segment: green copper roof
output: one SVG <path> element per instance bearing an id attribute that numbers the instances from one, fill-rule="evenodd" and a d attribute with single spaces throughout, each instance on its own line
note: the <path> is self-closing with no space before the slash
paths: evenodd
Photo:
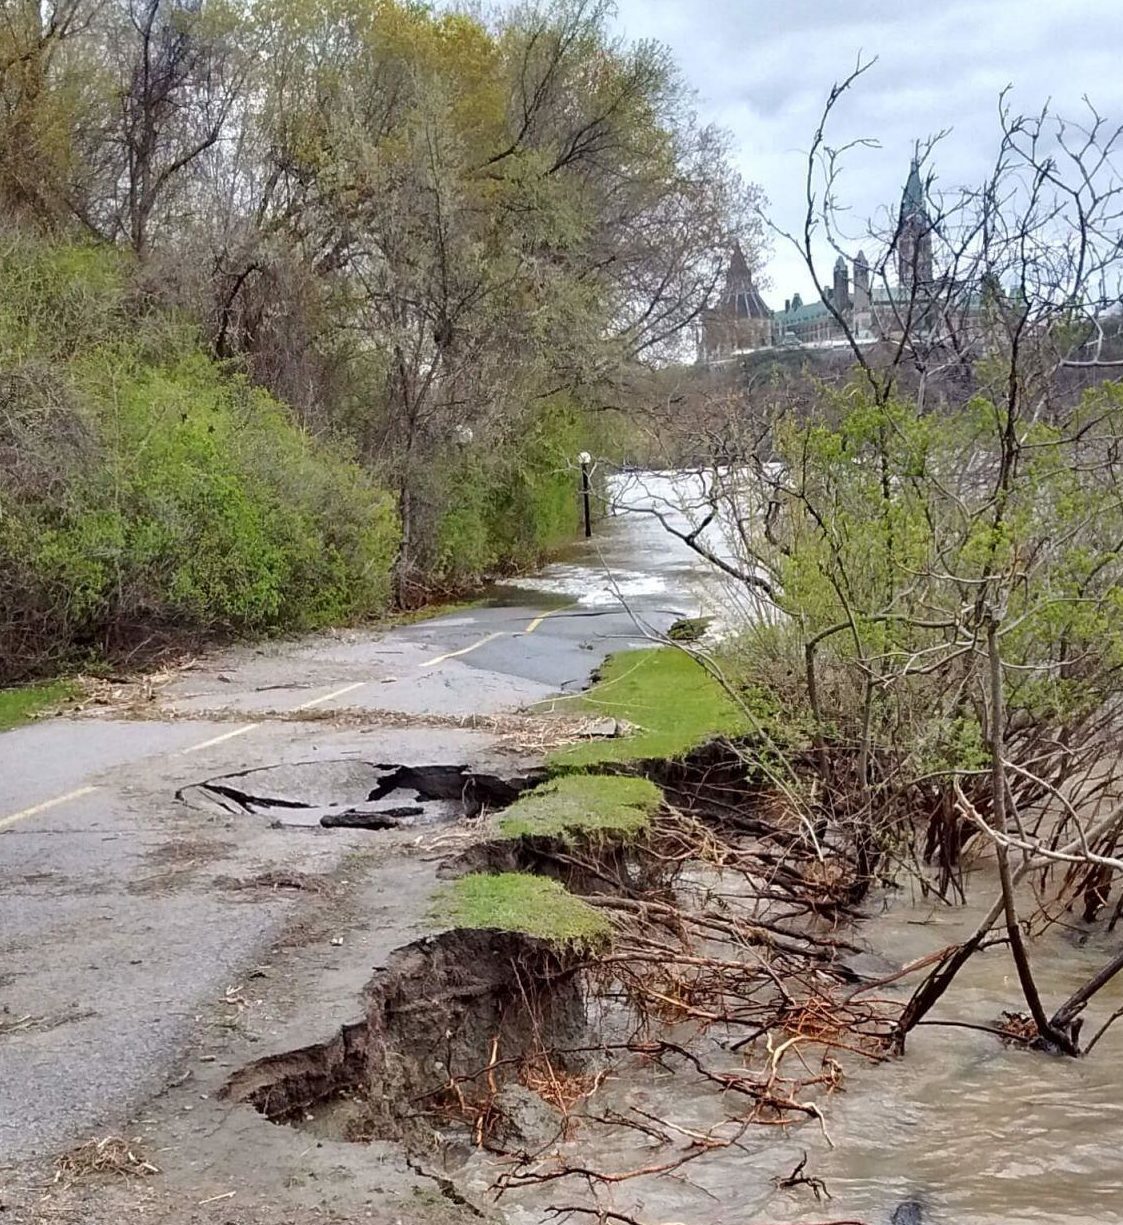
<path id="1" fill-rule="evenodd" d="M 919 163 L 918 159 L 914 157 L 911 162 L 909 174 L 904 191 L 902 201 L 902 215 L 911 216 L 925 214 L 925 196 L 924 187 L 920 176 Z"/>
<path id="2" fill-rule="evenodd" d="M 830 312 L 827 306 L 820 301 L 815 301 L 804 304 L 800 300 L 798 304 L 794 303 L 788 310 L 775 312 L 774 319 L 782 326 L 798 323 L 810 322 L 822 318 L 830 317 Z"/>

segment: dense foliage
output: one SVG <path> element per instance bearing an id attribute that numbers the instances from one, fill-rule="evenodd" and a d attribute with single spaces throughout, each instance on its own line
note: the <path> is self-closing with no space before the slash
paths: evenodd
<path id="1" fill-rule="evenodd" d="M 0 308 L 0 626 L 0 679 L 15 679 L 86 650 L 135 645 L 157 631 L 254 631 L 309 626 L 365 615 L 385 607 L 398 531 L 391 498 L 345 453 L 309 439 L 270 396 L 239 375 L 226 375 L 199 349 L 193 328 L 160 316 L 135 315 L 126 299 L 127 272 L 113 252 L 11 241 L 0 257 L 6 293 Z"/>
<path id="2" fill-rule="evenodd" d="M 37 582 L 81 591 L 59 631 L 86 638 L 112 584 L 126 622 L 156 615 L 252 626 L 311 622 L 368 608 L 387 576 L 381 563 L 357 593 L 342 576 L 348 565 L 307 535 L 308 506 L 323 507 L 353 533 L 353 516 L 334 505 L 371 492 L 350 467 L 339 484 L 298 470 L 312 459 L 257 463 L 268 433 L 292 449 L 286 416 L 332 452 L 342 447 L 391 497 L 399 528 L 391 575 L 395 597 L 408 604 L 502 567 L 525 564 L 574 530 L 574 457 L 609 431 L 590 426 L 630 365 L 678 349 L 713 285 L 732 231 L 743 226 L 752 197 L 729 167 L 722 133 L 698 125 L 666 50 L 653 44 L 629 45 L 610 34 L 608 6 L 595 0 L 558 0 L 507 9 L 493 21 L 397 0 L 50 0 L 48 4 L 16 2 L 0 24 L 0 207 L 11 233 L 36 233 L 61 277 L 68 260 L 76 296 L 113 294 L 122 335 L 84 355 L 61 296 L 19 295 L 17 329 L 35 326 L 34 356 L 61 386 L 76 378 L 102 409 L 80 467 L 102 491 L 82 496 L 97 515 L 74 514 Z M 165 573 L 166 540 L 122 533 L 116 511 L 101 519 L 102 499 L 120 495 L 120 464 L 107 458 L 119 439 L 126 455 L 141 445 L 166 475 L 147 489 L 149 467 L 129 471 L 130 516 L 173 502 L 193 559 Z M 44 544 L 25 512 L 2 530 L 34 578 Z M 158 574 L 157 589 L 123 588 L 106 557 L 126 554 L 131 575 Z M 170 316 L 175 337 L 157 359 L 153 337 L 124 344 L 125 332 L 159 329 Z M 132 262 L 95 260 L 74 243 L 117 247 Z M 314 578 L 306 558 L 319 553 L 328 575 Z M 370 530 L 383 542 L 388 522 L 381 508 Z M 103 449 L 109 403 L 114 446 Z M 55 370 L 55 345 L 73 348 Z"/>
<path id="3" fill-rule="evenodd" d="M 1004 716 L 1012 731 L 1059 726 L 1102 714 L 1115 698 L 1123 649 L 1119 618 L 1123 526 L 1115 462 L 1123 421 L 1123 386 L 1107 381 L 1084 395 L 1063 420 L 1026 422 L 1010 444 L 1000 407 L 982 395 L 933 415 L 919 415 L 909 403 L 872 404 L 853 386 L 842 396 L 842 409 L 819 421 L 784 419 L 775 424 L 776 462 L 742 485 L 740 497 L 772 506 L 768 523 L 754 530 L 745 542 L 759 575 L 768 574 L 776 606 L 785 615 L 755 633 L 752 653 L 773 684 L 784 687 L 788 718 L 803 710 L 807 734 L 883 759 L 879 772 L 894 788 L 909 779 L 988 770 L 988 628 L 993 627 L 1004 676 Z"/>

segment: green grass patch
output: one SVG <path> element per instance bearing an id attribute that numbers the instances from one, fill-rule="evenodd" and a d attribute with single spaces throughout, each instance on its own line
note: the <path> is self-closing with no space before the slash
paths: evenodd
<path id="1" fill-rule="evenodd" d="M 695 659 L 674 647 L 621 652 L 606 660 L 598 682 L 588 692 L 555 702 L 555 709 L 582 710 L 627 721 L 640 729 L 637 734 L 624 738 L 583 742 L 560 750 L 549 758 L 552 766 L 573 767 L 599 763 L 678 757 L 716 735 L 742 735 L 748 728 L 743 712 Z"/>
<path id="2" fill-rule="evenodd" d="M 499 824 L 500 833 L 507 838 L 537 835 L 558 837 L 564 840 L 576 833 L 592 834 L 599 833 L 634 836 L 646 830 L 663 799 L 659 789 L 647 779 L 623 776 L 570 774 L 544 784 L 525 794 L 506 810 Z"/>
<path id="3" fill-rule="evenodd" d="M 435 919 L 463 928 L 519 932 L 560 944 L 599 944 L 607 942 L 611 934 L 611 924 L 599 911 L 568 892 L 558 882 L 522 873 L 472 874 L 458 880 L 437 894 L 432 914 Z"/>
<path id="4" fill-rule="evenodd" d="M 9 730 L 27 722 L 40 712 L 73 696 L 76 690 L 70 681 L 58 680 L 47 684 L 0 690 L 0 732 Z"/>

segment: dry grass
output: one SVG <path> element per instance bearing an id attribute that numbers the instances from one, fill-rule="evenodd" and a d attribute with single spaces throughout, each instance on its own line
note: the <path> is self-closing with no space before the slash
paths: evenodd
<path id="1" fill-rule="evenodd" d="M 208 860 L 224 857 L 236 851 L 238 845 L 233 842 L 202 838 L 170 839 L 147 850 L 145 854 L 146 862 L 158 866 L 180 866 L 195 865 Z"/>
<path id="2" fill-rule="evenodd" d="M 485 715 L 476 714 L 462 715 L 419 714 L 387 709 L 354 707 L 250 711 L 225 707 L 184 710 L 170 709 L 157 702 L 123 704 L 113 710 L 113 718 L 164 722 L 191 721 L 244 723 L 250 717 L 257 722 L 321 723 L 341 728 L 433 728 L 482 731 L 497 736 L 502 747 L 518 752 L 541 754 L 569 745 L 609 738 L 600 729 L 606 724 L 603 717 L 521 713 Z M 629 732 L 630 726 L 617 721 L 618 731 Z"/>
<path id="3" fill-rule="evenodd" d="M 213 881 L 216 887 L 238 892 L 253 891 L 295 891 L 319 894 L 330 891 L 333 883 L 324 876 L 310 874 L 294 869 L 275 869 L 262 872 L 250 877 L 219 876 Z"/>
<path id="4" fill-rule="evenodd" d="M 45 1032 L 64 1025 L 88 1019 L 97 1015 L 93 1010 L 73 1008 L 46 1015 L 36 1015 L 32 1014 L 18 1015 L 13 1014 L 5 1007 L 0 1013 L 0 1037 L 18 1033 L 37 1032 Z"/>
<path id="5" fill-rule="evenodd" d="M 100 1139 L 92 1139 L 60 1156 L 56 1163 L 55 1183 L 65 1185 L 100 1177 L 142 1178 L 158 1174 L 160 1170 L 146 1158 L 139 1138 L 128 1139 L 116 1136 L 107 1136 Z"/>

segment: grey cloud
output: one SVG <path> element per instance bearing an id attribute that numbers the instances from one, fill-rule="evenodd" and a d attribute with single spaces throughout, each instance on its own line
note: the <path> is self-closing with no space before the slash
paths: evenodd
<path id="1" fill-rule="evenodd" d="M 699 93 L 699 113 L 731 129 L 745 177 L 761 184 L 771 200 L 773 220 L 787 228 L 799 224 L 802 160 L 830 86 L 853 66 L 859 53 L 879 60 L 840 108 L 830 133 L 836 144 L 863 136 L 879 139 L 882 149 L 855 151 L 843 186 L 856 220 L 897 203 L 913 141 L 948 127 L 952 132 L 937 150 L 934 168 L 944 186 L 972 182 L 984 173 L 997 141 L 997 95 L 1009 83 L 1018 108 L 1036 111 L 1049 97 L 1066 114 L 1079 113 L 1081 95 L 1088 94 L 1102 113 L 1123 122 L 1123 79 L 1117 66 L 1123 49 L 1123 5 L 1116 0 L 947 0 L 943 3 L 877 0 L 770 0 L 709 0 L 705 7 L 682 0 L 619 0 L 618 25 L 631 36 L 656 38 L 670 45 L 688 81 Z M 809 292 L 809 280 L 793 256 L 778 246 L 770 269 L 776 293 Z"/>

